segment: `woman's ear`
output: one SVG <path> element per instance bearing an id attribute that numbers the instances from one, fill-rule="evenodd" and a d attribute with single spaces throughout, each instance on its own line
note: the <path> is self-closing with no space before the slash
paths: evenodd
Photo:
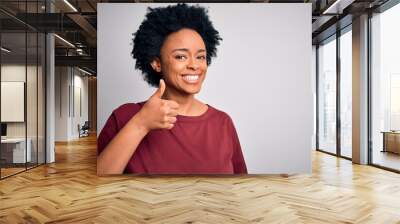
<path id="1" fill-rule="evenodd" d="M 151 63 L 152 68 L 157 72 L 160 73 L 161 71 L 161 63 L 159 58 L 155 58 Z"/>

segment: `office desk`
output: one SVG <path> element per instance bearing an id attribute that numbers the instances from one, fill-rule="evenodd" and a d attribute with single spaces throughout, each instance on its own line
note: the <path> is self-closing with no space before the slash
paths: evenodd
<path id="1" fill-rule="evenodd" d="M 383 134 L 383 152 L 390 152 L 400 154 L 400 132 L 399 132 L 385 131 L 387 132 L 382 132 Z"/>
<path id="2" fill-rule="evenodd" d="M 28 143 L 25 152 L 25 138 L 8 138 L 4 139 L 1 139 L 1 156 L 6 162 L 7 163 L 20 163 L 31 162 L 31 145 L 32 143 L 30 138 L 26 138 Z"/>

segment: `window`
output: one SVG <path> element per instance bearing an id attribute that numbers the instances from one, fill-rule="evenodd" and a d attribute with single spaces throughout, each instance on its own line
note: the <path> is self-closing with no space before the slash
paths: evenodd
<path id="1" fill-rule="evenodd" d="M 331 41 L 326 42 L 325 44 L 319 45 L 318 50 L 318 112 L 318 148 L 324 151 L 336 154 L 336 40 L 334 36 Z"/>
<path id="2" fill-rule="evenodd" d="M 400 43 L 400 34 L 398 31 L 398 25 L 400 22 L 400 6 L 399 4 L 381 13 L 374 14 L 371 20 L 371 48 L 371 69 L 371 116 L 371 133 L 372 141 L 371 162 L 373 164 L 393 169 L 400 170 L 400 76 L 400 65 L 399 61 Z"/>
<path id="3" fill-rule="evenodd" d="M 340 129 L 340 137 L 341 141 L 340 154 L 345 157 L 352 158 L 352 38 L 351 25 L 348 28 L 344 30 L 340 37 L 340 122 L 341 120 Z"/>

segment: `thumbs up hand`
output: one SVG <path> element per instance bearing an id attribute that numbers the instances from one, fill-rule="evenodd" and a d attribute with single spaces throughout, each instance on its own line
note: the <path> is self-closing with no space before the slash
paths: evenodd
<path id="1" fill-rule="evenodd" d="M 163 79 L 161 79 L 160 82 L 159 87 L 155 93 L 151 96 L 149 100 L 152 98 L 156 98 L 161 99 L 165 91 L 166 85 L 165 87 L 165 83 Z"/>
<path id="2" fill-rule="evenodd" d="M 172 129 L 177 119 L 179 105 L 176 101 L 168 100 L 161 99 L 165 91 L 166 87 L 164 80 L 160 79 L 160 85 L 156 92 L 151 96 L 138 113 L 142 122 L 143 126 L 149 131 L 155 129 Z"/>

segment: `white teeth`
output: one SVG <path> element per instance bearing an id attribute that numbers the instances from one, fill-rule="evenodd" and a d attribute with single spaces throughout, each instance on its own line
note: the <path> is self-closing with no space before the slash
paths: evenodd
<path id="1" fill-rule="evenodd" d="M 183 79 L 189 81 L 194 81 L 198 80 L 199 76 L 197 75 L 187 75 L 183 76 Z"/>

